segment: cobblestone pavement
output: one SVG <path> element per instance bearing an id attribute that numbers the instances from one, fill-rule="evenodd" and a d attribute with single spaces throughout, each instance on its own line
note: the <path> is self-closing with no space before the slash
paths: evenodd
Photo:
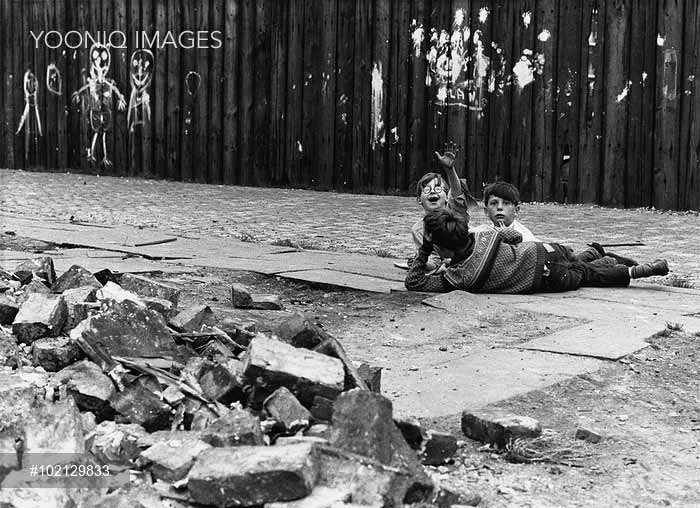
<path id="1" fill-rule="evenodd" d="M 309 249 L 335 250 L 384 256 L 407 257 L 413 253 L 409 227 L 422 216 L 421 208 L 412 197 L 343 194 L 291 189 L 237 187 L 65 173 L 39 173 L 16 170 L 0 169 L 0 203 L 3 212 L 52 220 L 72 220 L 100 224 L 152 227 L 187 237 L 236 237 L 246 241 L 290 244 Z M 541 239 L 566 243 L 582 249 L 586 242 L 615 243 L 643 242 L 644 246 L 618 247 L 611 249 L 644 261 L 667 257 L 672 270 L 671 279 L 700 288 L 700 249 L 697 238 L 700 233 L 700 215 L 696 212 L 661 212 L 642 209 L 616 209 L 587 205 L 571 205 L 524 203 L 519 218 Z M 474 225 L 486 221 L 481 211 L 475 208 L 472 215 Z"/>

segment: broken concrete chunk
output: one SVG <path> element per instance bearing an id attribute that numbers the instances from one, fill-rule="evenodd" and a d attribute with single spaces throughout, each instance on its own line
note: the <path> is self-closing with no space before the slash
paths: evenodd
<path id="1" fill-rule="evenodd" d="M 280 387 L 264 401 L 263 407 L 270 417 L 282 423 L 286 429 L 290 429 L 301 426 L 307 426 L 311 418 L 311 414 L 286 387 Z"/>
<path id="2" fill-rule="evenodd" d="M 331 421 L 333 413 L 333 406 L 334 400 L 326 397 L 318 396 L 314 396 L 310 411 L 314 419 L 318 421 Z"/>
<path id="3" fill-rule="evenodd" d="M 457 438 L 452 434 L 440 432 L 428 429 L 426 438 L 421 449 L 420 458 L 422 464 L 435 466 L 446 463 L 457 452 Z"/>
<path id="4" fill-rule="evenodd" d="M 141 297 L 141 299 L 148 309 L 158 312 L 166 318 L 169 318 L 172 314 L 174 307 L 172 303 L 168 300 L 160 298 L 154 297 Z"/>
<path id="5" fill-rule="evenodd" d="M 103 373 L 99 366 L 87 360 L 83 360 L 66 367 L 55 374 L 53 379 L 56 384 L 67 384 L 68 393 L 74 397 L 78 406 L 81 410 L 90 411 L 100 416 L 107 409 L 108 401 L 115 391 L 114 383 Z"/>
<path id="6" fill-rule="evenodd" d="M 255 322 L 242 320 L 230 317 L 225 317 L 225 318 L 217 320 L 216 327 L 224 331 L 232 340 L 246 348 L 256 333 L 257 326 Z"/>
<path id="7" fill-rule="evenodd" d="M 369 389 L 370 390 L 377 393 L 381 393 L 381 382 L 382 368 L 377 366 L 373 366 L 363 362 L 355 362 L 360 376 L 366 384 Z"/>
<path id="8" fill-rule="evenodd" d="M 303 404 L 311 404 L 314 396 L 318 395 L 334 399 L 344 388 L 344 370 L 342 362 L 338 359 L 308 350 L 291 346 L 282 342 L 259 335 L 252 340 L 244 357 L 244 375 L 252 380 L 259 376 L 271 387 L 285 386 L 291 390 Z"/>
<path id="9" fill-rule="evenodd" d="M 126 273 L 119 278 L 119 283 L 121 287 L 127 290 L 132 291 L 143 297 L 148 297 L 164 299 L 170 301 L 173 309 L 177 308 L 180 291 L 178 288 L 143 276 Z"/>
<path id="10" fill-rule="evenodd" d="M 84 286 L 92 286 L 100 289 L 103 285 L 86 269 L 78 265 L 73 265 L 57 279 L 51 287 L 51 290 L 55 293 L 61 293 L 67 289 L 77 288 Z"/>
<path id="11" fill-rule="evenodd" d="M 138 446 L 138 440 L 143 436 L 147 434 L 144 428 L 137 424 L 119 424 L 112 421 L 102 421 L 93 432 L 93 436 L 89 447 L 91 452 L 100 462 L 121 465 L 131 465 L 133 460 L 140 455 L 142 448 Z"/>
<path id="12" fill-rule="evenodd" d="M 209 444 L 203 442 L 193 437 L 186 439 L 173 439 L 156 443 L 141 453 L 139 462 L 147 464 L 147 468 L 151 473 L 154 479 L 159 479 L 168 482 L 174 482 L 183 479 L 187 474 L 194 463 L 197 456 L 204 450 L 211 448 Z"/>
<path id="13" fill-rule="evenodd" d="M 329 440 L 331 436 L 332 432 L 332 427 L 328 424 L 322 423 L 318 423 L 313 425 L 308 429 L 304 433 L 305 436 L 321 438 L 325 440 Z"/>
<path id="14" fill-rule="evenodd" d="M 126 387 L 123 391 L 114 393 L 110 398 L 110 403 L 115 410 L 126 418 L 129 423 L 136 423 L 144 427 L 147 431 L 152 432 L 156 430 L 161 430 L 169 427 L 170 419 L 171 407 L 160 399 L 158 396 L 140 384 L 136 383 L 132 383 Z"/>
<path id="15" fill-rule="evenodd" d="M 127 478 L 127 484 L 107 494 L 102 495 L 90 504 L 82 504 L 79 506 L 90 506 L 90 508 L 166 508 L 166 506 L 170 506 L 174 507 L 183 505 L 179 503 L 168 503 L 162 500 L 161 496 L 157 490 L 149 484 L 141 483 L 128 483 L 128 475 Z"/>
<path id="16" fill-rule="evenodd" d="M 274 335 L 284 342 L 292 345 L 296 347 L 301 347 L 311 349 L 320 344 L 324 339 L 319 328 L 301 314 L 294 314 L 278 324 L 273 331 Z"/>
<path id="17" fill-rule="evenodd" d="M 101 301 L 104 300 L 111 299 L 119 303 L 123 302 L 127 300 L 132 302 L 141 307 L 145 307 L 145 303 L 140 298 L 137 294 L 122 288 L 114 282 L 110 281 L 104 286 L 96 291 L 96 298 Z"/>
<path id="18" fill-rule="evenodd" d="M 231 288 L 231 299 L 232 303 L 235 308 L 265 310 L 282 310 L 283 307 L 277 295 L 270 295 L 252 294 L 247 287 L 241 284 L 233 284 Z"/>
<path id="19" fill-rule="evenodd" d="M 501 411 L 495 410 L 465 411 L 462 412 L 461 424 L 462 432 L 469 438 L 486 443 L 495 444 L 500 448 L 505 446 L 509 440 L 521 437 L 536 437 L 540 435 L 542 430 L 539 422 L 531 417 L 515 415 Z"/>
<path id="20" fill-rule="evenodd" d="M 10 333 L 8 329 L 0 327 L 0 367 L 5 366 L 15 366 L 17 362 L 19 354 L 19 349 L 15 337 Z"/>
<path id="21" fill-rule="evenodd" d="M 139 306 L 129 300 L 119 303 L 109 300 L 104 303 L 101 311 L 82 322 L 71 332 L 71 338 L 80 338 L 91 344 L 98 345 L 113 356 L 173 358 L 179 354 L 177 347 L 162 315 Z"/>
<path id="22" fill-rule="evenodd" d="M 162 396 L 165 401 L 172 406 L 174 406 L 180 403 L 185 399 L 185 395 L 177 388 L 173 386 L 169 386 L 164 390 L 162 392 Z"/>
<path id="23" fill-rule="evenodd" d="M 215 447 L 226 447 L 246 445 L 263 445 L 264 441 L 259 418 L 253 415 L 246 410 L 234 408 L 230 413 L 215 420 L 200 432 L 200 439 L 205 442 Z"/>
<path id="24" fill-rule="evenodd" d="M 110 281 L 118 284 L 119 281 L 116 275 L 112 273 L 109 269 L 106 268 L 93 273 L 93 276 L 97 279 L 100 284 L 104 286 Z"/>
<path id="25" fill-rule="evenodd" d="M 10 297 L 5 294 L 0 294 L 0 325 L 8 325 L 12 323 L 16 316 L 19 310 L 19 305 L 15 299 Z"/>
<path id="26" fill-rule="evenodd" d="M 52 258 L 48 256 L 43 256 L 21 262 L 14 270 L 13 275 L 24 284 L 36 277 L 41 278 L 49 287 L 56 281 L 56 275 Z"/>
<path id="27" fill-rule="evenodd" d="M 576 440 L 577 439 L 586 441 L 590 443 L 598 443 L 603 440 L 603 436 L 597 431 L 587 426 L 581 426 L 576 429 L 575 436 Z"/>
<path id="28" fill-rule="evenodd" d="M 202 366 L 198 380 L 204 394 L 208 397 L 226 404 L 236 401 L 242 400 L 244 397 L 243 387 L 236 376 L 236 372 L 233 372 L 224 365 L 205 362 Z"/>
<path id="29" fill-rule="evenodd" d="M 67 337 L 59 337 L 57 338 L 47 338 L 37 339 L 32 345 L 32 354 L 33 364 L 41 366 L 47 371 L 52 372 L 56 372 L 84 358 L 86 356 L 74 340 Z"/>
<path id="30" fill-rule="evenodd" d="M 96 294 L 97 288 L 90 286 L 85 286 L 78 288 L 68 289 L 62 293 L 67 305 L 68 313 L 68 317 L 64 325 L 63 332 L 68 333 L 79 323 L 88 317 L 91 311 L 95 310 Z"/>
<path id="31" fill-rule="evenodd" d="M 170 323 L 175 329 L 191 332 L 198 332 L 202 327 L 202 325 L 213 325 L 215 321 L 214 313 L 209 306 L 201 304 L 203 305 L 193 305 L 183 310 L 170 319 Z"/>
<path id="32" fill-rule="evenodd" d="M 346 502 L 350 501 L 351 497 L 351 490 L 346 488 L 331 488 L 320 486 L 313 488 L 311 494 L 297 501 L 268 503 L 264 508 L 347 508 Z"/>
<path id="33" fill-rule="evenodd" d="M 19 341 L 29 344 L 38 338 L 48 336 L 58 336 L 67 318 L 68 313 L 66 303 L 62 297 L 35 293 L 31 295 L 21 307 L 13 322 L 12 328 Z"/>
<path id="34" fill-rule="evenodd" d="M 206 450 L 199 455 L 189 473 L 188 490 L 193 501 L 218 507 L 247 506 L 300 499 L 310 494 L 317 477 L 317 469 L 314 461 L 313 444 L 302 443 L 289 445 L 266 447 L 254 447 L 246 446 L 231 448 L 215 448 Z"/>

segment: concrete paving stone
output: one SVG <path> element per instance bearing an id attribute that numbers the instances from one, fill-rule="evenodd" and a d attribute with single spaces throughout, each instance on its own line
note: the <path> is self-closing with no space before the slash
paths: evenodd
<path id="1" fill-rule="evenodd" d="M 393 291 L 406 291 L 403 283 L 383 279 L 379 279 L 369 276 L 333 270 L 304 270 L 306 271 L 283 272 L 275 273 L 279 276 L 295 280 L 341 286 L 361 290 L 382 293 L 389 293 Z"/>

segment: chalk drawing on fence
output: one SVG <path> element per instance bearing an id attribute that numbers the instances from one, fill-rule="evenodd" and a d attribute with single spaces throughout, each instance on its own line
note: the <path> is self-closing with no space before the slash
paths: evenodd
<path id="1" fill-rule="evenodd" d="M 42 136 L 41 122 L 37 104 L 37 100 L 38 82 L 36 77 L 31 70 L 27 70 L 24 75 L 23 82 L 24 98 L 25 106 L 16 133 L 19 134 L 24 127 L 27 141 L 32 134 Z M 32 128 L 32 118 L 35 122 L 35 128 Z"/>
<path id="2" fill-rule="evenodd" d="M 54 63 L 50 63 L 47 67 L 46 76 L 46 86 L 48 91 L 53 94 L 58 95 L 62 95 L 62 79 L 60 71 Z"/>
<path id="3" fill-rule="evenodd" d="M 678 65 L 676 49 L 670 48 L 665 50 L 664 49 L 663 64 L 663 81 L 662 90 L 664 99 L 669 101 L 677 98 L 678 94 Z"/>
<path id="4" fill-rule="evenodd" d="M 193 119 L 193 114 L 194 104 L 197 98 L 197 94 L 201 83 L 201 75 L 195 71 L 189 71 L 185 77 L 185 89 L 187 93 L 187 102 L 184 123 L 184 135 L 190 135 Z"/>
<path id="5" fill-rule="evenodd" d="M 127 116 L 127 124 L 129 127 L 129 132 L 133 134 L 135 126 L 145 124 L 150 118 L 151 114 L 150 105 L 150 96 L 148 92 L 148 88 L 152 80 L 154 69 L 154 55 L 149 49 L 140 49 L 133 52 L 130 59 L 130 71 L 131 91 Z"/>
<path id="6" fill-rule="evenodd" d="M 91 145 L 87 152 L 87 158 L 91 163 L 95 163 L 95 145 L 99 136 L 102 141 L 103 155 L 102 164 L 106 167 L 111 167 L 112 164 L 108 157 L 106 142 L 106 133 L 110 130 L 112 115 L 111 109 L 114 95 L 118 97 L 118 109 L 123 111 L 126 107 L 126 101 L 113 80 L 107 77 L 111 62 L 111 58 L 108 48 L 100 43 L 94 43 L 90 49 L 90 73 L 86 84 L 72 94 L 72 98 L 75 103 L 79 102 L 82 94 L 87 93 L 88 113 L 93 134 Z"/>
<path id="7" fill-rule="evenodd" d="M 371 83 L 372 87 L 371 104 L 371 131 L 372 133 L 370 143 L 373 151 L 379 145 L 384 145 L 386 141 L 384 123 L 382 114 L 383 108 L 383 89 L 382 62 L 374 63 L 372 72 Z"/>

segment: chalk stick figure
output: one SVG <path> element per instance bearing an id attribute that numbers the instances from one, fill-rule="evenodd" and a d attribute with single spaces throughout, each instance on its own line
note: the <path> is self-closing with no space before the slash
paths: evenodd
<path id="1" fill-rule="evenodd" d="M 201 81 L 201 76 L 195 71 L 189 71 L 185 78 L 185 86 L 188 96 L 190 97 L 186 112 L 184 121 L 185 127 L 184 134 L 189 136 L 192 122 L 192 114 L 197 96 L 197 94 Z"/>
<path id="2" fill-rule="evenodd" d="M 134 132 L 134 127 L 138 125 L 143 125 L 146 121 L 150 120 L 150 96 L 147 90 L 152 80 L 154 69 L 154 55 L 150 50 L 144 49 L 140 49 L 133 52 L 130 61 L 130 78 L 132 86 L 127 117 L 127 122 L 130 132 Z"/>
<path id="3" fill-rule="evenodd" d="M 16 134 L 18 134 L 26 124 L 25 132 L 28 139 L 31 132 L 38 133 L 39 136 L 42 136 L 41 122 L 37 105 L 37 98 L 38 82 L 36 77 L 31 70 L 27 70 L 24 75 L 23 82 L 25 105 Z M 31 115 L 32 109 L 36 123 L 36 131 L 32 130 L 30 125 L 31 121 Z"/>

